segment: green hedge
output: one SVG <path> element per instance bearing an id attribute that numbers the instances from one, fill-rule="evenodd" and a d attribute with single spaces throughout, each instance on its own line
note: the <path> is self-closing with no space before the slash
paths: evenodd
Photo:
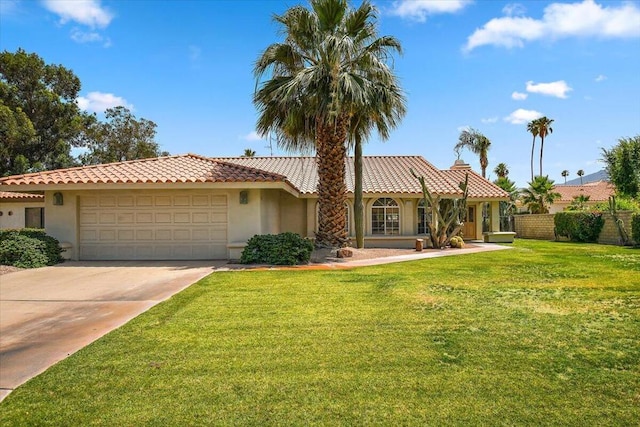
<path id="1" fill-rule="evenodd" d="M 309 262 L 313 248 L 312 242 L 308 239 L 303 238 L 294 233 L 287 232 L 276 235 L 254 235 L 248 242 L 242 253 L 240 262 L 244 264 L 253 264 L 290 265 L 305 264 Z"/>
<path id="2" fill-rule="evenodd" d="M 567 211 L 565 212 L 559 212 L 554 215 L 554 221 L 556 237 L 568 237 L 570 240 L 578 242 L 597 242 L 600 233 L 604 225 L 604 219 L 600 213 L 576 212 Z"/>
<path id="3" fill-rule="evenodd" d="M 633 214 L 632 219 L 631 230 L 632 228 L 632 238 L 635 242 L 636 246 L 640 246 L 640 213 L 635 213 L 637 214 Z"/>
<path id="4" fill-rule="evenodd" d="M 41 267 L 47 265 L 54 265 L 63 261 L 58 240 L 46 234 L 44 230 L 40 229 L 10 229 L 8 230 L 0 230 L 0 264 L 7 265 L 11 265 L 23 268 L 30 268 Z"/>

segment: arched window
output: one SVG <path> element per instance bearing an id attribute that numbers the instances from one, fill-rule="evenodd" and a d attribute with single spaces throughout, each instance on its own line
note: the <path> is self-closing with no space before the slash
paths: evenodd
<path id="1" fill-rule="evenodd" d="M 428 227 L 427 222 L 432 220 L 430 216 L 432 212 L 430 206 L 425 207 L 425 203 L 424 199 L 421 199 L 418 204 L 417 211 L 418 225 L 417 230 L 418 228 L 418 234 L 429 234 L 430 232 Z"/>
<path id="2" fill-rule="evenodd" d="M 400 212 L 398 203 L 394 199 L 388 198 L 378 198 L 373 204 L 371 211 L 371 220 L 372 234 L 383 235 L 399 235 L 400 231 Z"/>

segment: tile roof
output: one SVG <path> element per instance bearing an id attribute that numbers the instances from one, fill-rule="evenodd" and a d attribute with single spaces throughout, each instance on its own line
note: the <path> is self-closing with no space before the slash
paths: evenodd
<path id="1" fill-rule="evenodd" d="M 580 185 L 556 185 L 553 190 L 561 194 L 561 198 L 556 200 L 556 202 L 569 202 L 573 201 L 573 198 L 580 195 L 589 196 L 589 201 L 599 202 L 600 201 L 607 201 L 609 197 L 615 193 L 614 187 L 609 183 L 605 181 L 598 181 Z"/>
<path id="2" fill-rule="evenodd" d="M 10 192 L 0 191 L 0 200 L 25 200 L 40 201 L 44 201 L 44 195 L 42 194 L 23 193 L 15 192 Z"/>
<path id="3" fill-rule="evenodd" d="M 440 171 L 420 156 L 364 156 L 363 161 L 363 193 L 420 194 L 422 190 L 418 181 L 411 175 L 410 170 L 415 170 L 418 175 L 424 176 L 429 189 L 440 194 L 447 195 L 462 194 L 457 182 L 449 179 Z M 315 194 L 318 177 L 315 157 L 236 157 L 215 159 L 231 163 L 252 167 L 284 175 L 304 194 Z M 354 192 L 354 174 L 353 158 L 349 158 L 346 167 L 346 183 L 348 192 Z"/>
<path id="4" fill-rule="evenodd" d="M 286 177 L 278 174 L 190 154 L 146 159 L 55 170 L 0 178 L 0 185 L 57 184 L 98 184 L 121 183 L 195 183 L 218 182 L 287 182 Z"/>
<path id="5" fill-rule="evenodd" d="M 481 198 L 509 198 L 509 194 L 496 185 L 470 169 L 450 169 L 446 170 L 442 170 L 443 173 L 455 182 L 459 183 L 465 181 L 465 173 L 469 173 L 469 192 L 468 196 L 470 199 Z"/>

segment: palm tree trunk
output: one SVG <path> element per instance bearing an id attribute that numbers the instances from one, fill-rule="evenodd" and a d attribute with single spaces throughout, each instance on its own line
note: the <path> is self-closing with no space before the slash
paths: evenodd
<path id="1" fill-rule="evenodd" d="M 360 249 L 364 247 L 364 218 L 363 195 L 363 182 L 362 145 L 361 139 L 357 135 L 355 143 L 354 157 L 355 177 L 354 202 L 354 219 L 356 238 L 356 247 Z"/>
<path id="2" fill-rule="evenodd" d="M 543 176 L 543 154 L 544 140 L 544 136 L 541 136 L 540 156 L 540 176 Z"/>
<path id="3" fill-rule="evenodd" d="M 316 247 L 343 247 L 349 242 L 345 226 L 344 204 L 346 199 L 345 166 L 346 148 L 345 143 L 347 132 L 347 122 L 342 116 L 334 120 L 329 120 L 324 122 L 318 121 L 316 133 L 316 158 L 319 179 L 317 188 L 319 209 L 318 216 L 318 230 L 316 234 Z"/>
<path id="4" fill-rule="evenodd" d="M 531 182 L 533 182 L 534 178 L 534 158 L 535 140 L 535 135 L 533 138 L 531 154 L 531 177 Z"/>

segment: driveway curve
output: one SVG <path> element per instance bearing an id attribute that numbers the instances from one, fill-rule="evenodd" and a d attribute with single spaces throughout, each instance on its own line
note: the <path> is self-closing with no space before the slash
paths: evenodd
<path id="1" fill-rule="evenodd" d="M 166 262 L 68 262 L 56 266 L 20 271 L 0 276 L 0 401 L 16 387 L 109 332 L 117 328 L 160 302 L 165 300 L 222 266 L 227 261 L 196 261 Z"/>

